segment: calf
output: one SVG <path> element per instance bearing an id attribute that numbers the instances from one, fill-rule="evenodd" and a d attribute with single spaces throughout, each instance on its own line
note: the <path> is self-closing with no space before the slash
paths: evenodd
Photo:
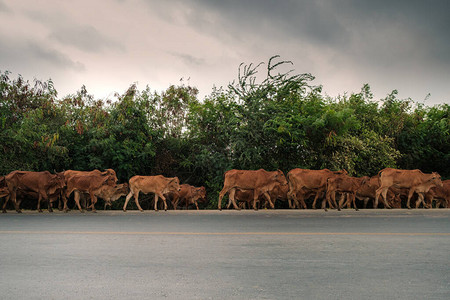
<path id="1" fill-rule="evenodd" d="M 168 178 L 161 175 L 153 176 L 141 176 L 137 175 L 130 178 L 129 183 L 130 191 L 126 198 L 123 208 L 123 211 L 126 212 L 126 208 L 128 203 L 130 199 L 134 196 L 135 201 L 136 205 L 140 211 L 144 211 L 143 210 L 139 203 L 138 198 L 140 192 L 147 193 L 154 193 L 155 197 L 154 202 L 154 207 L 155 211 L 158 211 L 157 205 L 159 197 L 163 200 L 165 209 L 166 211 L 167 209 L 166 197 L 163 195 L 172 192 L 180 192 L 180 186 L 178 177 Z"/>
<path id="2" fill-rule="evenodd" d="M 119 184 L 115 186 L 105 185 L 102 186 L 94 192 L 95 196 L 102 198 L 105 202 L 104 205 L 104 209 L 105 211 L 107 206 L 111 207 L 112 202 L 117 201 L 120 197 L 128 195 L 129 189 L 127 182 L 123 184 Z"/>
<path id="3" fill-rule="evenodd" d="M 187 184 L 180 185 L 180 191 L 173 193 L 172 203 L 176 211 L 178 204 L 184 204 L 187 210 L 190 204 L 194 204 L 199 211 L 198 201 L 202 202 L 206 202 L 206 191 L 205 187 L 197 187 Z"/>
<path id="4" fill-rule="evenodd" d="M 355 177 L 351 177 L 347 175 L 339 175 L 341 176 L 336 176 L 328 179 L 327 184 L 327 188 L 326 199 L 330 204 L 330 198 L 333 202 L 333 204 L 337 206 L 338 210 L 342 208 L 336 203 L 335 196 L 336 192 L 344 193 L 348 193 L 348 197 L 350 197 L 354 206 L 355 210 L 359 210 L 358 209 L 355 202 L 356 195 L 356 191 L 360 188 L 362 184 L 363 184 L 370 179 L 366 176 L 359 178 Z M 326 211 L 325 204 L 325 198 L 322 202 L 322 206 Z"/>
<path id="5" fill-rule="evenodd" d="M 432 208 L 432 201 L 436 199 L 436 208 L 438 208 L 441 206 L 448 208 L 450 207 L 450 180 L 446 180 L 442 182 L 443 186 L 439 186 L 433 187 L 429 190 L 430 191 L 424 195 L 427 199 L 427 205 Z"/>
<path id="6" fill-rule="evenodd" d="M 85 176 L 83 175 L 70 177 L 67 181 L 67 187 L 64 199 L 64 211 L 67 212 L 68 210 L 67 203 L 67 199 L 71 193 L 75 191 L 75 202 L 80 211 L 80 212 L 84 212 L 80 205 L 80 193 L 88 193 L 90 196 L 91 203 L 90 207 L 94 213 L 96 211 L 95 206 L 97 199 L 95 192 L 100 189 L 104 185 L 114 186 L 116 185 L 114 177 L 109 174 L 102 174 L 100 175 L 89 175 Z"/>
<path id="7" fill-rule="evenodd" d="M 376 191 L 380 186 L 378 174 L 377 176 L 373 176 L 363 184 L 359 188 L 356 193 L 356 198 L 364 202 L 363 208 L 366 208 L 369 200 L 373 200 L 375 205 L 375 201 Z M 398 201 L 396 201 L 398 198 L 392 190 L 393 189 L 389 189 L 387 193 L 387 201 L 389 205 L 393 207 L 400 208 Z"/>

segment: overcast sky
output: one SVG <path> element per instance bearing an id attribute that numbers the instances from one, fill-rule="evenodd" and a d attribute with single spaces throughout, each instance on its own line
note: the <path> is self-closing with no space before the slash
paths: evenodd
<path id="1" fill-rule="evenodd" d="M 421 102 L 431 93 L 425 104 L 450 103 L 450 0 L 417 1 L 413 0 L 241 0 L 86 0 L 68 1 L 46 0 L 16 1 L 0 0 L 0 71 L 10 70 L 14 77 L 21 73 L 26 79 L 53 80 L 60 97 L 75 93 L 84 84 L 89 92 L 97 98 L 112 97 L 115 91 L 121 94 L 135 81 L 141 91 L 148 84 L 152 90 L 161 91 L 173 84 L 179 84 L 181 78 L 200 89 L 200 98 L 210 93 L 213 86 L 224 86 L 236 79 L 239 64 L 266 62 L 272 55 L 280 55 L 282 59 L 292 61 L 296 73 L 310 73 L 316 77 L 314 85 L 323 85 L 324 92 L 333 97 L 343 93 L 359 92 L 364 83 L 369 83 L 376 99 L 383 98 L 394 89 L 398 89 L 400 99 L 409 98 Z"/>

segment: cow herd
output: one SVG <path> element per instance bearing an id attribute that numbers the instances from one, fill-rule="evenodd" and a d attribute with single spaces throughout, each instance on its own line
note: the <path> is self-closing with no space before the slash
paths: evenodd
<path id="1" fill-rule="evenodd" d="M 415 207 L 431 208 L 436 200 L 435 207 L 450 207 L 450 180 L 442 181 L 440 175 L 434 172 L 429 174 L 416 170 L 403 170 L 388 168 L 382 170 L 374 177 L 350 177 L 345 170 L 338 171 L 301 169 L 297 168 L 288 172 L 286 176 L 280 170 L 271 172 L 263 170 L 230 170 L 225 172 L 223 189 L 219 192 L 218 207 L 221 211 L 223 197 L 228 194 L 227 209 L 232 205 L 236 210 L 248 206 L 256 210 L 263 205 L 274 209 L 276 200 L 287 201 L 290 208 L 307 208 L 306 200 L 313 197 L 312 208 L 316 209 L 317 201 L 321 199 L 321 209 L 333 208 L 339 210 L 345 207 L 358 209 L 356 200 L 363 201 L 366 208 L 368 201 L 373 201 L 373 207 L 377 208 L 379 204 L 387 208 L 401 208 L 402 198 L 406 201 L 406 207 L 411 209 L 411 200 L 415 201 Z M 88 171 L 78 171 L 70 170 L 54 174 L 48 172 L 14 171 L 4 176 L 0 176 L 0 198 L 4 198 L 3 213 L 9 201 L 13 203 L 17 212 L 21 212 L 20 205 L 23 198 L 31 198 L 37 200 L 37 210 L 42 213 L 41 202 L 47 203 L 48 211 L 52 211 L 53 204 L 57 202 L 60 210 L 69 211 L 67 203 L 72 194 L 77 208 L 82 212 L 86 209 L 96 211 L 97 198 L 103 198 L 106 207 L 121 197 L 126 196 L 123 211 L 126 211 L 129 200 L 133 197 L 138 210 L 143 211 L 139 203 L 139 193 L 154 193 L 154 210 L 158 211 L 158 202 L 161 198 L 165 210 L 168 210 L 167 199 L 173 207 L 195 205 L 198 211 L 198 203 L 207 203 L 205 187 L 195 187 L 188 184 L 180 184 L 178 177 L 167 178 L 161 175 L 153 176 L 133 176 L 128 183 L 118 184 L 115 170 L 107 169 L 102 172 L 98 170 Z M 336 195 L 340 196 L 340 200 L 336 201 Z M 85 199 L 84 204 L 79 199 Z"/>

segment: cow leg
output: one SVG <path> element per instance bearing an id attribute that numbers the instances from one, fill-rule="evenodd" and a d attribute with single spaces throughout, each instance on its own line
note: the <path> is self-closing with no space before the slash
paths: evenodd
<path id="1" fill-rule="evenodd" d="M 140 205 L 138 200 L 139 192 L 140 191 L 138 191 L 134 193 L 134 197 L 135 203 L 139 210 L 142 212 L 144 211 Z"/>
<path id="2" fill-rule="evenodd" d="M 199 210 L 198 204 L 196 200 L 194 200 L 194 204 L 195 204 L 197 210 Z"/>
<path id="3" fill-rule="evenodd" d="M 50 198 L 46 193 L 42 193 L 41 200 L 44 199 L 46 200 L 47 204 L 47 208 L 49 212 L 53 212 L 52 205 L 50 199 Z M 42 213 L 42 210 L 41 211 Z"/>
<path id="4" fill-rule="evenodd" d="M 155 192 L 154 199 L 154 210 L 157 211 L 158 211 L 157 205 L 159 198 L 158 200 L 158 196 Z"/>
<path id="5" fill-rule="evenodd" d="M 316 192 L 316 195 L 313 202 L 312 207 L 314 209 L 316 209 L 316 203 L 319 197 L 320 193 L 318 192 Z M 322 210 L 324 207 L 324 201 L 327 199 L 324 198 L 323 202 L 322 200 Z"/>
<path id="6" fill-rule="evenodd" d="M 331 194 L 331 199 L 334 206 L 338 208 L 337 209 L 339 212 L 341 209 L 341 208 L 336 201 L 335 197 L 336 193 L 334 192 L 332 193 Z M 330 205 L 331 208 L 331 203 L 329 203 Z"/>
<path id="7" fill-rule="evenodd" d="M 382 199 L 386 209 L 390 209 L 391 207 L 387 201 L 387 195 L 389 187 L 379 187 L 381 188 L 377 189 L 374 204 L 374 208 L 377 208 L 378 206 L 378 200 L 381 194 L 382 198 Z"/>
<path id="8" fill-rule="evenodd" d="M 369 199 L 370 198 L 366 197 L 364 199 L 363 197 L 363 201 L 364 205 L 363 203 L 363 208 L 366 209 L 367 207 L 367 206 Z"/>
<path id="9" fill-rule="evenodd" d="M 17 201 L 17 197 L 16 190 L 13 190 L 10 195 L 10 198 L 13 203 L 15 207 L 16 212 L 18 213 L 22 213 L 22 211 L 21 211 L 19 203 Z"/>
<path id="10" fill-rule="evenodd" d="M 267 199 L 269 203 L 271 208 L 274 209 L 274 205 L 276 200 L 276 198 L 273 203 L 271 200 L 270 195 L 266 192 L 265 191 L 264 195 L 266 199 Z"/>
<path id="11" fill-rule="evenodd" d="M 421 202 L 423 204 L 423 208 L 427 208 L 427 206 L 424 200 L 424 197 L 423 193 L 418 193 L 418 200 L 416 202 L 416 210 L 420 205 Z"/>
<path id="12" fill-rule="evenodd" d="M 377 189 L 376 192 L 374 201 L 374 205 L 373 208 L 376 209 L 378 208 L 379 196 L 380 198 L 381 193 L 383 190 L 383 188 L 381 187 Z"/>
<path id="13" fill-rule="evenodd" d="M 164 205 L 164 209 L 166 212 L 168 208 L 167 204 L 166 199 L 163 194 L 160 194 L 159 196 L 163 201 Z M 188 206 L 188 201 L 186 199 L 186 210 Z"/>
<path id="14" fill-rule="evenodd" d="M 228 202 L 226 208 L 229 209 L 232 203 L 230 198 L 229 197 Z"/>
<path id="15" fill-rule="evenodd" d="M 4 201 L 3 206 L 2 213 L 7 213 L 6 208 L 6 206 L 10 198 L 10 195 L 7 195 Z"/>
<path id="16" fill-rule="evenodd" d="M 38 199 L 37 208 L 38 212 L 42 213 L 43 212 L 41 208 L 40 209 L 40 204 L 42 197 L 41 193 L 38 194 Z"/>
<path id="17" fill-rule="evenodd" d="M 295 193 L 291 193 L 290 190 L 287 195 L 289 208 L 292 209 L 293 199 L 294 195 L 293 194 Z"/>
<path id="18" fill-rule="evenodd" d="M 68 208 L 67 204 L 68 200 L 66 196 L 65 195 L 64 193 L 62 197 L 63 205 L 63 210 L 66 214 L 68 212 Z"/>
<path id="19" fill-rule="evenodd" d="M 61 198 L 59 199 L 58 200 L 58 209 L 59 211 L 63 211 L 63 202 Z"/>
<path id="20" fill-rule="evenodd" d="M 344 196 L 346 196 L 343 192 L 340 196 L 340 198 L 339 203 L 338 203 L 340 207 L 344 207 L 348 205 L 349 203 L 349 199 L 347 194 L 347 197 Z"/>
<path id="21" fill-rule="evenodd" d="M 411 209 L 410 205 L 410 201 L 414 193 L 414 189 L 411 188 L 409 191 L 407 201 L 407 208 L 410 209 Z"/>
<path id="22" fill-rule="evenodd" d="M 93 213 L 96 213 L 95 205 L 97 201 L 97 197 L 95 196 L 93 192 L 90 192 L 90 196 L 91 204 L 89 207 L 91 208 Z"/>
<path id="23" fill-rule="evenodd" d="M 256 212 L 258 209 L 258 205 L 257 207 L 256 203 L 258 199 L 258 192 L 257 194 L 256 190 L 254 190 L 253 197 L 253 208 Z"/>
<path id="24" fill-rule="evenodd" d="M 304 200 L 304 196 L 300 198 L 299 201 L 303 209 L 307 209 L 307 206 Z M 299 207 L 300 209 L 300 204 Z"/>
<path id="25" fill-rule="evenodd" d="M 53 208 L 52 207 L 53 205 L 51 201 L 50 202 L 50 198 L 47 199 L 48 206 L 48 210 L 49 212 L 53 212 Z"/>
<path id="26" fill-rule="evenodd" d="M 235 200 L 235 195 L 236 189 L 234 188 L 229 191 L 229 199 L 231 199 L 234 209 L 238 210 L 242 210 L 241 209 L 237 204 Z"/>
<path id="27" fill-rule="evenodd" d="M 221 203 L 222 203 L 222 199 L 224 196 L 229 190 L 228 188 L 224 187 L 219 194 L 218 208 L 220 212 L 222 210 Z M 235 206 L 235 203 L 234 204 Z"/>
<path id="28" fill-rule="evenodd" d="M 374 209 L 376 209 L 378 207 L 378 203 L 380 195 L 382 196 L 382 199 L 385 206 L 385 208 L 390 209 L 391 207 L 388 203 L 386 199 L 387 199 L 387 194 L 389 187 L 381 187 L 377 189 L 376 192 L 374 203 Z"/>
<path id="29" fill-rule="evenodd" d="M 154 207 L 155 211 L 158 211 L 157 205 L 158 201 L 158 198 L 161 198 L 163 200 L 164 206 L 164 210 L 167 211 L 167 205 L 165 197 L 161 194 L 159 194 L 155 193 L 155 197 L 154 199 L 155 205 Z"/>
<path id="30" fill-rule="evenodd" d="M 179 195 L 176 193 L 175 192 L 173 198 L 172 202 L 174 209 L 175 210 L 176 210 L 180 199 Z"/>
<path id="31" fill-rule="evenodd" d="M 81 213 L 84 213 L 84 211 L 81 206 L 80 203 L 80 193 L 77 189 L 74 193 L 74 197 L 75 203 Z"/>
<path id="32" fill-rule="evenodd" d="M 353 204 L 355 210 L 357 211 L 359 210 L 356 205 L 356 197 L 355 193 L 352 193 L 351 196 Z"/>
<path id="33" fill-rule="evenodd" d="M 330 202 L 328 200 L 329 195 L 328 191 L 322 201 L 321 208 L 325 210 L 326 211 L 327 211 L 326 204 L 326 202 Z M 314 207 L 314 201 L 313 203 L 313 209 Z M 317 193 L 316 196 L 317 198 Z"/>
<path id="34" fill-rule="evenodd" d="M 123 207 L 123 211 L 126 212 L 126 208 L 128 203 L 130 199 L 133 195 L 133 191 L 131 189 L 129 193 L 126 197 L 126 199 Z"/>

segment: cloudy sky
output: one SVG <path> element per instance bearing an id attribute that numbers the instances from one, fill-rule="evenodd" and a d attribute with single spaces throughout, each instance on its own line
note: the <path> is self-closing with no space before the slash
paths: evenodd
<path id="1" fill-rule="evenodd" d="M 314 85 L 323 85 L 324 92 L 333 97 L 343 93 L 359 92 L 364 83 L 369 83 L 376 99 L 383 98 L 394 89 L 399 90 L 399 97 L 422 102 L 430 94 L 424 104 L 450 103 L 450 1 L 446 0 L 308 0 L 85 0 L 69 1 L 47 0 L 0 0 L 0 71 L 10 70 L 14 77 L 21 73 L 26 79 L 52 79 L 60 97 L 75 93 L 84 84 L 89 92 L 97 98 L 113 97 L 114 92 L 123 93 L 130 84 L 137 82 L 140 90 L 149 85 L 152 90 L 161 91 L 173 84 L 179 84 L 182 77 L 186 83 L 199 88 L 201 98 L 211 92 L 213 86 L 225 86 L 236 78 L 239 64 L 266 62 L 272 55 L 280 55 L 282 59 L 292 61 L 296 73 L 310 73 L 316 77 Z"/>

